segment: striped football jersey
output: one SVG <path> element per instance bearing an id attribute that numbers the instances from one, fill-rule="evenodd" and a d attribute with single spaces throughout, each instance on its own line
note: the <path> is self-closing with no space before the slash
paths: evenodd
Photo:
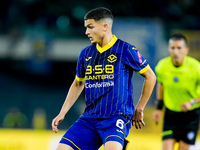
<path id="1" fill-rule="evenodd" d="M 78 59 L 76 71 L 76 79 L 79 81 L 85 81 L 85 94 L 86 107 L 83 115 L 87 116 L 102 117 L 110 116 L 115 115 L 123 115 L 128 116 L 130 120 L 133 116 L 135 109 L 133 103 L 133 92 L 132 77 L 134 72 L 141 74 L 149 69 L 149 65 L 145 58 L 141 56 L 139 52 L 136 47 L 130 44 L 119 39 L 113 35 L 113 39 L 105 46 L 102 48 L 97 44 L 92 44 L 84 48 L 81 52 Z"/>

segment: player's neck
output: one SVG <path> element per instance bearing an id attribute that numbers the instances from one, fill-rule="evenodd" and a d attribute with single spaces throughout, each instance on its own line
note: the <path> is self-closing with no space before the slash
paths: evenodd
<path id="1" fill-rule="evenodd" d="M 113 37 L 112 33 L 108 33 L 110 34 L 106 34 L 102 39 L 101 42 L 100 42 L 97 44 L 101 47 L 104 47 L 106 45 L 111 41 Z"/>

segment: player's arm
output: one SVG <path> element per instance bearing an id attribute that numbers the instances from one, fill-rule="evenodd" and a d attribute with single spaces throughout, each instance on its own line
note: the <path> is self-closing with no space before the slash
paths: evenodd
<path id="1" fill-rule="evenodd" d="M 66 114 L 78 98 L 82 91 L 83 91 L 85 83 L 85 81 L 78 81 L 75 77 L 75 79 L 72 84 L 69 90 L 68 94 L 62 107 L 59 114 L 52 120 L 52 128 L 55 133 L 57 133 L 59 131 L 57 127 L 59 124 L 64 118 Z"/>
<path id="2" fill-rule="evenodd" d="M 145 124 L 143 120 L 143 111 L 151 95 L 156 81 L 156 77 L 154 73 L 150 67 L 147 71 L 141 74 L 141 75 L 146 78 L 145 79 L 143 87 L 141 96 L 136 107 L 134 116 L 132 120 L 133 120 L 133 126 L 137 127 L 135 128 L 137 129 L 142 127 L 142 125 L 144 126 Z"/>
<path id="3" fill-rule="evenodd" d="M 157 98 L 156 103 L 156 109 L 153 113 L 153 118 L 156 123 L 160 122 L 159 121 L 160 115 L 161 117 L 163 107 L 164 105 L 163 98 L 163 94 L 164 88 L 162 84 L 158 82 L 157 83 L 157 87 L 156 94 Z"/>

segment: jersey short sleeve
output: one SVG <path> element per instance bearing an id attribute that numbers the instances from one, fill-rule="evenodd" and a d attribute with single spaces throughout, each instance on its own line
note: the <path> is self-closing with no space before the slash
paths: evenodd
<path id="1" fill-rule="evenodd" d="M 84 51 L 83 49 L 79 55 L 76 68 L 76 79 L 79 81 L 84 81 L 85 79 L 85 74 L 84 59 Z"/>
<path id="2" fill-rule="evenodd" d="M 133 69 L 137 74 L 141 74 L 147 71 L 150 67 L 147 61 L 139 52 L 136 48 L 136 47 L 133 46 L 129 48 L 128 49 L 125 53 L 124 59 L 124 63 Z"/>

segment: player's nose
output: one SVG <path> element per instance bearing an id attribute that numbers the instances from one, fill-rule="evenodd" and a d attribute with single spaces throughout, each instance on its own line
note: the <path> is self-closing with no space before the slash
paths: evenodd
<path id="1" fill-rule="evenodd" d="M 85 32 L 86 35 L 89 35 L 89 32 L 88 27 Z"/>

